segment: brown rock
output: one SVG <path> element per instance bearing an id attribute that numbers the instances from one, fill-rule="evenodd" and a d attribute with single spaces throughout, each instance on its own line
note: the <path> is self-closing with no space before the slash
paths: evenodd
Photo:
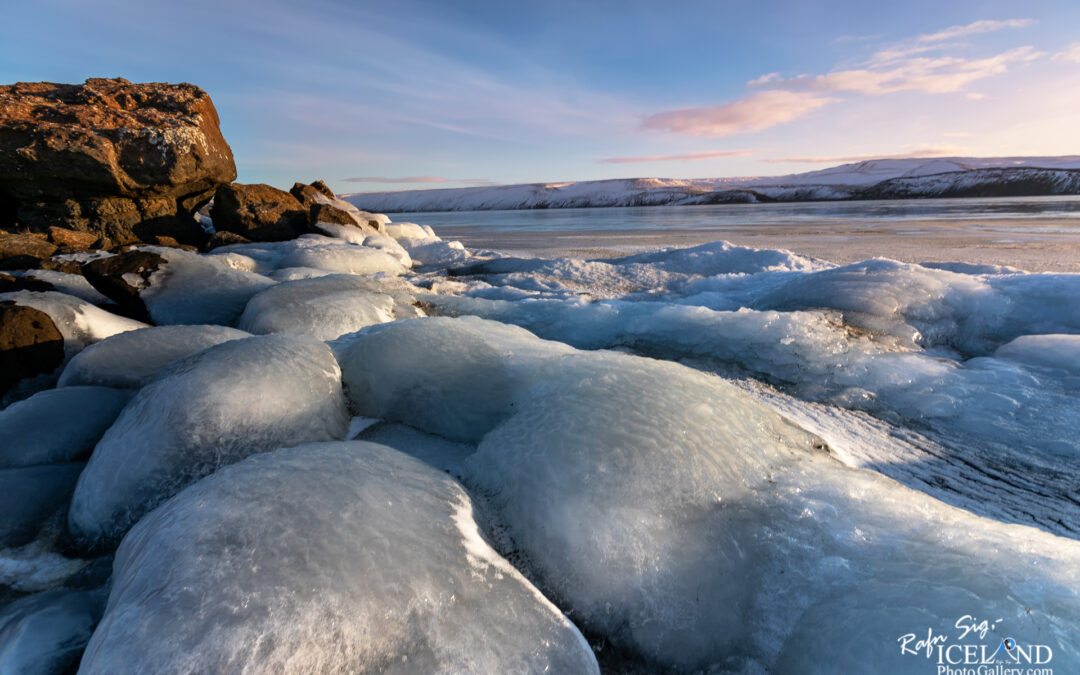
<path id="1" fill-rule="evenodd" d="M 121 79 L 88 79 L 85 84 L 21 83 L 0 87 L 0 208 L 10 219 L 12 208 L 20 222 L 36 227 L 55 225 L 114 237 L 149 218 L 184 217 L 211 197 L 217 185 L 236 179 L 232 152 L 220 133 L 218 115 L 207 93 L 190 84 L 134 84 Z"/>
<path id="2" fill-rule="evenodd" d="M 218 247 L 233 244 L 251 243 L 251 240 L 236 233 L 225 231 L 219 231 L 211 236 L 204 249 L 208 251 Z"/>
<path id="3" fill-rule="evenodd" d="M 82 275 L 82 264 L 74 260 L 58 260 L 56 258 L 43 260 L 37 268 L 40 269 L 55 271 L 71 274 Z"/>
<path id="4" fill-rule="evenodd" d="M 56 245 L 47 241 L 44 237 L 27 234 L 20 234 L 0 233 L 0 269 L 20 270 L 38 268 L 43 260 L 52 255 L 57 249 Z"/>
<path id="5" fill-rule="evenodd" d="M 308 230 L 308 213 L 293 195 L 264 184 L 247 185 L 234 183 L 220 186 L 215 195 L 211 215 L 216 230 L 234 232 L 254 241 L 277 241 L 295 238 Z"/>
<path id="6" fill-rule="evenodd" d="M 293 186 L 290 190 L 290 194 L 298 200 L 304 208 L 310 208 L 313 204 L 320 203 L 315 195 L 320 194 L 313 186 L 297 182 Z"/>
<path id="7" fill-rule="evenodd" d="M 312 183 L 311 186 L 312 187 L 327 197 L 331 199 L 335 199 L 337 198 L 333 191 L 321 180 L 317 180 Z"/>
<path id="8" fill-rule="evenodd" d="M 139 297 L 139 292 L 148 285 L 148 278 L 168 261 L 153 252 L 136 250 L 85 263 L 82 267 L 83 274 L 93 287 L 110 299 L 117 303 L 121 312 L 130 317 L 145 321 L 150 321 L 150 317 L 145 305 Z"/>
<path id="9" fill-rule="evenodd" d="M 48 229 L 49 236 L 49 240 L 61 247 L 67 247 L 71 249 L 82 250 L 90 249 L 99 237 L 93 234 L 53 226 Z"/>
<path id="10" fill-rule="evenodd" d="M 357 227 L 361 227 L 362 224 L 350 213 L 339 208 L 328 204 L 313 204 L 310 208 L 310 213 L 309 217 L 311 223 L 323 222 Z"/>
<path id="11" fill-rule="evenodd" d="M 62 362 L 64 357 L 64 340 L 51 318 L 45 313 L 33 308 L 19 305 L 9 301 L 0 303 L 0 395 L 21 379 L 40 374 L 52 373 Z"/>

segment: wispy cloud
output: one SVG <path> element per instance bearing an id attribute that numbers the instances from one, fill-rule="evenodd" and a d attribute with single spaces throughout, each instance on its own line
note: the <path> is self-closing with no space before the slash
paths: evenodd
<path id="1" fill-rule="evenodd" d="M 718 106 L 687 108 L 649 115 L 643 119 L 640 129 L 667 131 L 702 137 L 721 137 L 763 130 L 801 117 L 835 100 L 807 92 L 777 90 L 761 92 L 740 100 Z"/>
<path id="2" fill-rule="evenodd" d="M 748 156 L 762 151 L 754 149 L 744 149 L 742 150 L 726 150 L 694 152 L 681 154 L 607 158 L 596 160 L 601 163 L 620 164 L 677 161 L 700 161 L 717 158 L 739 156 Z"/>
<path id="3" fill-rule="evenodd" d="M 1071 44 L 1063 51 L 1055 53 L 1052 58 L 1056 61 L 1063 61 L 1080 63 L 1080 42 L 1075 42 Z"/>
<path id="4" fill-rule="evenodd" d="M 1035 19 L 1025 18 L 1023 19 L 997 20 L 980 20 L 964 25 L 953 26 L 937 32 L 918 36 L 915 40 L 921 42 L 937 42 L 949 40 L 976 34 L 999 31 L 1004 29 L 1029 27 L 1036 23 Z"/>
<path id="5" fill-rule="evenodd" d="M 488 179 L 482 178 L 453 179 L 440 176 L 405 176 L 403 177 L 353 177 L 341 179 L 346 182 L 364 183 L 399 184 L 418 184 L 449 183 L 476 186 L 489 186 L 498 184 Z"/>
<path id="6" fill-rule="evenodd" d="M 763 161 L 771 163 L 808 163 L 815 164 L 819 163 L 836 164 L 886 159 L 907 159 L 953 157 L 961 155 L 969 149 L 962 147 L 940 147 L 938 148 L 927 148 L 904 153 L 872 155 L 836 156 L 807 156 L 772 158 L 767 158 Z"/>

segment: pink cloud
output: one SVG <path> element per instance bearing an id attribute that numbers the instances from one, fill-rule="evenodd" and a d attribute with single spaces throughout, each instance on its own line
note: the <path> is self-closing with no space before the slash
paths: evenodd
<path id="1" fill-rule="evenodd" d="M 820 163 L 837 164 L 884 159 L 907 159 L 928 158 L 951 157 L 961 155 L 970 149 L 960 147 L 942 147 L 940 148 L 928 148 L 904 153 L 875 155 L 835 156 L 809 156 L 774 158 L 768 158 L 763 161 L 771 163 Z"/>
<path id="2" fill-rule="evenodd" d="M 346 182 L 367 183 L 407 184 L 450 183 L 480 186 L 487 186 L 496 185 L 496 183 L 488 179 L 480 178 L 458 179 L 454 179 L 437 176 L 407 176 L 403 177 L 354 177 L 341 179 Z"/>
<path id="3" fill-rule="evenodd" d="M 1053 60 L 1058 61 L 1068 61 L 1080 63 L 1080 42 L 1074 42 L 1066 49 L 1053 55 Z"/>
<path id="4" fill-rule="evenodd" d="M 646 130 L 668 131 L 702 137 L 720 137 L 758 131 L 797 119 L 835 100 L 807 92 L 773 90 L 761 92 L 740 100 L 716 106 L 679 109 L 650 115 L 644 118 L 640 128 Z"/>
<path id="5" fill-rule="evenodd" d="M 597 160 L 598 162 L 615 164 L 674 161 L 699 161 L 723 157 L 740 156 L 746 156 L 760 152 L 760 150 L 747 149 L 745 150 L 727 150 L 694 152 L 682 154 L 608 158 Z"/>
<path id="6" fill-rule="evenodd" d="M 964 25 L 952 26 L 936 33 L 920 35 L 914 39 L 920 42 L 937 42 L 977 34 L 997 31 L 1009 28 L 1021 28 L 1033 25 L 1037 22 L 1032 19 L 1013 19 L 1009 20 L 980 20 Z"/>

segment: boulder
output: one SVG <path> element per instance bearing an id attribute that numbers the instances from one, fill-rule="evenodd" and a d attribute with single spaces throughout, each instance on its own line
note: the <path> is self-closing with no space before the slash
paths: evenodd
<path id="1" fill-rule="evenodd" d="M 182 241 L 195 224 L 190 214 L 209 200 L 218 185 L 235 179 L 236 173 L 231 150 L 220 133 L 218 115 L 207 93 L 192 85 L 159 83 L 133 84 L 123 79 L 91 78 L 81 85 L 46 83 L 20 83 L 0 87 L 0 217 L 15 217 L 21 223 L 41 231 L 52 225 L 105 236 L 121 241 L 139 238 L 144 232 L 173 236 Z"/>
<path id="2" fill-rule="evenodd" d="M 22 234 L 0 233 L 0 269 L 30 269 L 39 267 L 41 260 L 49 258 L 57 249 L 57 245 L 49 242 L 45 238 L 29 234 Z"/>
<path id="3" fill-rule="evenodd" d="M 42 292 L 43 291 L 53 291 L 57 290 L 50 282 L 23 276 L 16 277 L 5 273 L 0 273 L 0 293 L 5 293 L 25 290 Z"/>
<path id="4" fill-rule="evenodd" d="M 203 248 L 208 251 L 221 246 L 236 244 L 251 243 L 251 240 L 241 235 L 227 231 L 216 231 L 210 238 Z"/>
<path id="5" fill-rule="evenodd" d="M 140 320 L 149 321 L 149 314 L 147 308 L 139 296 L 139 292 L 149 285 L 148 278 L 167 262 L 162 256 L 149 251 L 134 250 L 116 255 L 91 261 L 82 266 L 83 274 L 93 287 L 117 304 L 126 315 Z"/>
<path id="6" fill-rule="evenodd" d="M 308 208 L 320 202 L 316 196 L 320 192 L 311 185 L 296 182 L 290 190 L 290 194 L 300 202 L 303 207 Z"/>
<path id="7" fill-rule="evenodd" d="M 24 378 L 53 372 L 64 359 L 64 339 L 51 318 L 40 310 L 6 301 L 0 303 L 0 394 L 5 392 L 18 381 Z"/>
<path id="8" fill-rule="evenodd" d="M 211 210 L 211 216 L 216 230 L 233 232 L 254 241 L 278 241 L 292 239 L 308 231 L 308 213 L 301 203 L 291 194 L 264 184 L 247 185 L 235 183 L 220 186 L 216 192 Z"/>
<path id="9" fill-rule="evenodd" d="M 49 240 L 58 246 L 85 250 L 90 248 L 98 241 L 99 237 L 93 234 L 54 226 L 48 228 Z"/>
<path id="10" fill-rule="evenodd" d="M 310 223 L 328 223 L 352 226 L 361 227 L 362 223 L 352 214 L 338 207 L 328 204 L 316 203 L 311 206 L 309 212 Z M 375 228 L 370 228 L 373 233 Z"/>

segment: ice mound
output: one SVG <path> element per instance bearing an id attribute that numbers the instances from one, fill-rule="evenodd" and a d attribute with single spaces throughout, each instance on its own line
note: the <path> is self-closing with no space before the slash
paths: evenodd
<path id="1" fill-rule="evenodd" d="M 285 282 L 261 292 L 250 300 L 238 322 L 240 328 L 255 334 L 282 333 L 311 336 L 321 340 L 330 340 L 370 325 L 392 321 L 398 318 L 416 318 L 424 314 L 414 306 L 415 299 L 406 292 L 407 283 L 383 283 L 367 277 L 347 275 L 330 275 L 316 278 Z"/>
<path id="2" fill-rule="evenodd" d="M 489 498 L 523 561 L 544 589 L 584 626 L 661 668 L 782 671 L 794 664 L 834 664 L 838 644 L 844 665 L 872 663 L 884 673 L 926 665 L 898 652 L 897 638 L 930 625 L 947 631 L 964 611 L 1008 621 L 1003 627 L 1020 642 L 1052 642 L 1056 664 L 1080 667 L 1080 652 L 1070 636 L 1080 612 L 1080 543 L 1021 526 L 1008 526 L 954 509 L 871 472 L 848 469 L 822 451 L 820 441 L 789 423 L 722 380 L 679 365 L 610 352 L 581 353 L 476 319 L 424 319 L 373 327 L 351 337 L 346 351 L 338 350 L 350 391 L 356 381 L 372 392 L 386 391 L 379 404 L 384 417 L 403 419 L 428 432 L 448 435 L 444 420 L 472 414 L 479 404 L 488 414 L 471 418 L 469 435 L 483 434 L 478 451 L 464 461 L 464 482 Z M 467 354 L 469 383 L 452 371 Z M 894 612 L 898 595 L 918 599 Z M 861 611 L 844 611 L 856 597 Z"/>
<path id="3" fill-rule="evenodd" d="M 512 414 L 514 401 L 520 389 L 530 387 L 535 380 L 537 359 L 550 353 L 570 352 L 571 348 L 555 343 L 540 342 L 528 332 L 517 327 L 474 319 L 430 318 L 373 326 L 338 340 L 333 347 L 342 369 L 342 377 L 353 410 L 360 415 L 405 423 L 456 441 L 475 442 L 500 421 Z M 505 358 L 511 347 L 519 357 L 514 360 Z"/>
<path id="4" fill-rule="evenodd" d="M 256 293 L 272 285 L 273 281 L 259 274 L 230 266 L 221 256 L 206 256 L 178 249 L 159 247 L 145 247 L 165 259 L 168 263 L 149 277 L 147 287 L 141 290 L 139 295 L 155 324 L 206 324 L 233 325 L 249 299 Z"/>
<path id="5" fill-rule="evenodd" d="M 734 245 L 724 240 L 686 248 L 673 248 L 599 261 L 624 266 L 645 265 L 665 271 L 688 275 L 709 276 L 724 274 L 753 274 L 769 271 L 811 271 L 826 268 L 832 265 L 783 250 L 760 249 Z"/>
<path id="6" fill-rule="evenodd" d="M 360 442 L 308 444 L 248 458 L 192 485 L 139 523 L 124 540 L 118 552 L 108 608 L 85 653 L 80 673 L 144 672 L 513 672 L 596 673 L 598 668 L 586 642 L 570 622 L 481 538 L 467 494 L 447 475 L 388 447 Z"/>
<path id="7" fill-rule="evenodd" d="M 406 270 L 405 266 L 392 255 L 374 248 L 344 244 L 326 244 L 296 249 L 285 255 L 278 263 L 279 267 L 306 267 L 350 274 L 364 275 L 382 273 L 393 275 L 403 274 Z"/>
<path id="8" fill-rule="evenodd" d="M 468 261 L 473 256 L 460 242 L 456 241 L 403 240 L 403 246 L 414 262 L 422 266 L 437 267 L 445 267 L 453 265 L 460 265 Z"/>
<path id="9" fill-rule="evenodd" d="M 81 386 L 43 391 L 0 410 L 0 468 L 5 468 L 67 462 L 89 455 L 90 450 L 115 419 L 130 397 L 130 392 L 105 387 Z"/>
<path id="10" fill-rule="evenodd" d="M 145 323 L 113 314 L 97 307 L 86 301 L 70 295 L 53 291 L 45 292 L 18 291 L 0 294 L 0 301 L 12 301 L 19 305 L 32 307 L 48 315 L 52 319 L 64 340 L 65 353 L 70 356 L 80 351 L 87 345 L 119 333 L 146 327 Z"/>
<path id="11" fill-rule="evenodd" d="M 408 222 L 403 222 L 393 223 L 387 222 L 384 226 L 386 231 L 389 236 L 397 240 L 428 240 L 437 241 L 441 240 L 429 226 Z"/>
<path id="12" fill-rule="evenodd" d="M 223 342 L 250 337 L 248 332 L 223 326 L 207 325 L 173 325 L 138 329 L 116 335 L 89 346 L 73 358 L 64 369 L 59 380 L 60 388 L 75 385 L 99 385 L 111 387 L 136 389 L 146 384 L 172 362 L 200 350 Z"/>
<path id="13" fill-rule="evenodd" d="M 1061 370 L 1073 376 L 1080 376 L 1080 335 L 1058 334 L 1047 334 L 1045 335 L 1031 335 L 1019 337 L 997 349 L 995 353 L 996 357 L 1010 360 L 1041 368 Z"/>
<path id="14" fill-rule="evenodd" d="M 0 610 L 0 671 L 5 674 L 34 675 L 74 672 L 84 647 L 88 641 L 104 607 L 105 593 L 97 591 L 50 591 L 18 599 Z"/>
<path id="15" fill-rule="evenodd" d="M 65 463 L 13 468 L 0 469 L 0 513 L 4 514 L 0 521 L 0 549 L 27 544 L 37 536 L 46 520 L 50 519 L 68 499 L 83 468 L 83 463 Z"/>
<path id="16" fill-rule="evenodd" d="M 375 234 L 367 237 L 361 242 L 364 246 L 380 250 L 396 258 L 404 267 L 409 268 L 413 267 L 413 262 L 407 250 L 396 240 L 391 237 L 379 234 Z"/>
<path id="17" fill-rule="evenodd" d="M 241 458 L 288 444 L 344 438 L 348 423 L 338 367 L 326 345 L 309 339 L 280 336 L 260 336 L 218 344 L 174 363 L 162 376 L 139 391 L 97 445 L 77 485 L 69 514 L 69 527 L 76 536 L 90 545 L 107 544 L 117 539 L 144 514 L 193 481 Z"/>
<path id="18" fill-rule="evenodd" d="M 25 271 L 21 276 L 46 282 L 55 287 L 57 291 L 74 296 L 96 305 L 108 304 L 113 302 L 98 291 L 81 274 L 71 274 L 50 270 L 36 269 Z"/>
<path id="19" fill-rule="evenodd" d="M 388 446 L 425 462 L 436 468 L 447 472 L 456 477 L 461 477 L 464 459 L 476 452 L 476 445 L 453 442 L 439 436 L 433 435 L 405 425 L 383 422 L 376 422 L 360 431 L 352 440 L 360 440 Z"/>

